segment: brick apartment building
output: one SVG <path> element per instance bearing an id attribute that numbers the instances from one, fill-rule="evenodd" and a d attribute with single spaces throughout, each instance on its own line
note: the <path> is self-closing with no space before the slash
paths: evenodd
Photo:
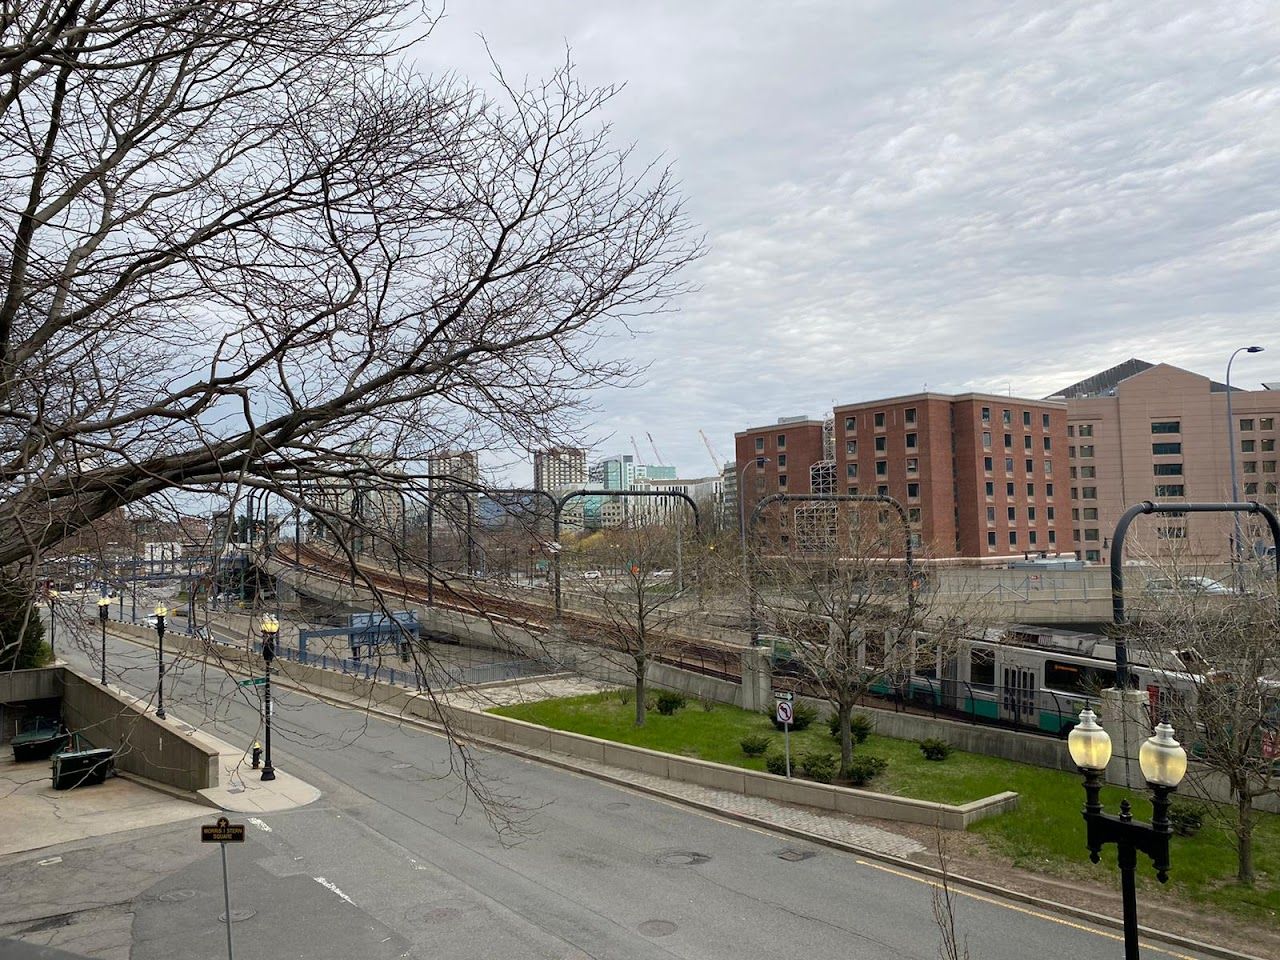
<path id="1" fill-rule="evenodd" d="M 915 543 L 933 557 L 993 558 L 1023 555 L 1026 551 L 1072 552 L 1067 515 L 1067 410 L 1064 402 L 976 394 L 950 395 L 922 393 L 835 407 L 831 422 L 794 418 L 736 434 L 739 470 L 753 458 L 768 457 L 769 462 L 747 466 L 746 505 L 772 492 L 887 494 L 905 505 Z"/>
<path id="2" fill-rule="evenodd" d="M 1174 366 L 1131 359 L 1062 390 L 1053 397 L 1067 402 L 1072 538 L 1083 560 L 1109 563 L 1111 534 L 1126 507 L 1145 500 L 1169 501 L 1229 501 L 1232 494 L 1225 384 Z M 1240 390 L 1231 391 L 1240 497 L 1276 507 L 1280 432 L 1280 389 Z M 1184 517 L 1143 518 L 1133 523 L 1127 543 L 1129 555 L 1177 555 L 1194 562 L 1212 562 L 1229 560 L 1233 524 L 1230 515 L 1204 514 Z M 1256 522 L 1245 519 L 1242 538 L 1247 550 L 1269 545 L 1269 535 Z"/>

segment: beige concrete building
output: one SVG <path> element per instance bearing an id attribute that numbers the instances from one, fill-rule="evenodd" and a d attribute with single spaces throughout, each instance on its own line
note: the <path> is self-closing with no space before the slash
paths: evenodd
<path id="1" fill-rule="evenodd" d="M 1230 501 L 1231 485 L 1226 386 L 1204 376 L 1169 365 L 1132 359 L 1056 393 L 1051 399 L 1067 400 L 1067 414 L 1071 539 L 1082 560 L 1109 563 L 1111 534 L 1126 507 L 1142 501 Z M 1280 389 L 1244 390 L 1236 386 L 1231 396 L 1241 500 L 1257 500 L 1276 508 L 1280 431 Z M 1131 528 L 1126 551 L 1130 558 L 1180 556 L 1191 562 L 1219 562 L 1229 560 L 1233 525 L 1230 514 L 1139 518 Z M 1265 525 L 1245 520 L 1241 539 L 1250 554 L 1271 544 Z"/>

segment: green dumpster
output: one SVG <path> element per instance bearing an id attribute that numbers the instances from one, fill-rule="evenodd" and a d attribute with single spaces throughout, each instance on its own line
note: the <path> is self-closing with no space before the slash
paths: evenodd
<path id="1" fill-rule="evenodd" d="M 101 784 L 114 767 L 113 752 L 110 748 L 98 748 L 64 751 L 54 754 L 52 760 L 52 782 L 54 790 L 64 790 L 86 785 Z"/>

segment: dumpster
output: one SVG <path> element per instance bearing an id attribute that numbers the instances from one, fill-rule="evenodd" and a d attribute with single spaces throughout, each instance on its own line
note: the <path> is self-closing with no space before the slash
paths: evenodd
<path id="1" fill-rule="evenodd" d="M 24 762 L 47 759 L 67 745 L 69 739 L 58 720 L 47 718 L 37 718 L 26 723 L 22 731 L 12 740 L 14 762 Z"/>
<path id="2" fill-rule="evenodd" d="M 64 790 L 86 785 L 101 784 L 114 767 L 113 752 L 110 748 L 98 748 L 64 751 L 54 754 L 52 760 L 52 781 L 54 790 Z"/>

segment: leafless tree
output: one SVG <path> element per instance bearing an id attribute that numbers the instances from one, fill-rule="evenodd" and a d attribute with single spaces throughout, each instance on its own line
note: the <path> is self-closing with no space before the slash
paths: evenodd
<path id="1" fill-rule="evenodd" d="M 1202 583 L 1172 569 L 1154 581 L 1161 588 L 1146 593 L 1138 608 L 1131 642 L 1156 674 L 1161 693 L 1157 709 L 1167 715 L 1191 754 L 1193 762 L 1225 779 L 1235 802 L 1226 807 L 1210 804 L 1210 809 L 1222 815 L 1235 844 L 1238 882 L 1251 885 L 1255 876 L 1253 846 L 1257 801 L 1280 794 L 1280 609 L 1272 586 L 1270 595 L 1253 593 L 1223 595 L 1206 591 Z M 1186 790 L 1202 789 L 1193 776 Z"/>
<path id="2" fill-rule="evenodd" d="M 814 502 L 784 507 L 766 521 L 755 584 L 760 631 L 782 638 L 786 653 L 819 695 L 829 701 L 837 716 L 841 753 L 839 778 L 847 778 L 854 753 L 849 721 L 855 706 L 873 685 L 903 682 L 918 665 L 932 666 L 953 654 L 961 639 L 977 629 L 977 616 L 955 597 L 948 597 L 944 608 L 940 599 L 923 593 L 905 562 L 906 535 L 895 511 L 883 504 Z"/>
<path id="3" fill-rule="evenodd" d="M 430 16 L 405 0 L 269 0 L 261 3 L 63 2 L 4 5 L 0 17 L 0 229 L 6 233 L 0 312 L 0 565 L 27 560 L 119 507 L 172 490 L 200 490 L 232 480 L 292 497 L 291 482 L 318 463 L 363 465 L 493 442 L 533 443 L 559 432 L 581 390 L 627 374 L 598 344 L 610 325 L 660 310 L 680 288 L 679 269 L 697 253 L 669 175 L 612 146 L 601 115 L 615 90 L 583 88 L 567 63 L 539 85 L 514 85 L 496 67 L 493 99 L 455 77 L 424 78 L 405 63 L 406 36 L 428 32 Z"/>
<path id="4" fill-rule="evenodd" d="M 569 632 L 571 638 L 591 645 L 605 660 L 626 669 L 633 677 L 636 727 L 645 725 L 648 670 L 654 659 L 680 642 L 670 631 L 679 615 L 679 601 L 694 594 L 693 584 L 678 584 L 673 569 L 676 563 L 676 539 L 680 534 L 672 527 L 655 524 L 605 530 L 587 538 L 574 552 L 574 560 L 580 571 L 572 583 L 582 595 L 596 625 L 587 630 Z"/>

